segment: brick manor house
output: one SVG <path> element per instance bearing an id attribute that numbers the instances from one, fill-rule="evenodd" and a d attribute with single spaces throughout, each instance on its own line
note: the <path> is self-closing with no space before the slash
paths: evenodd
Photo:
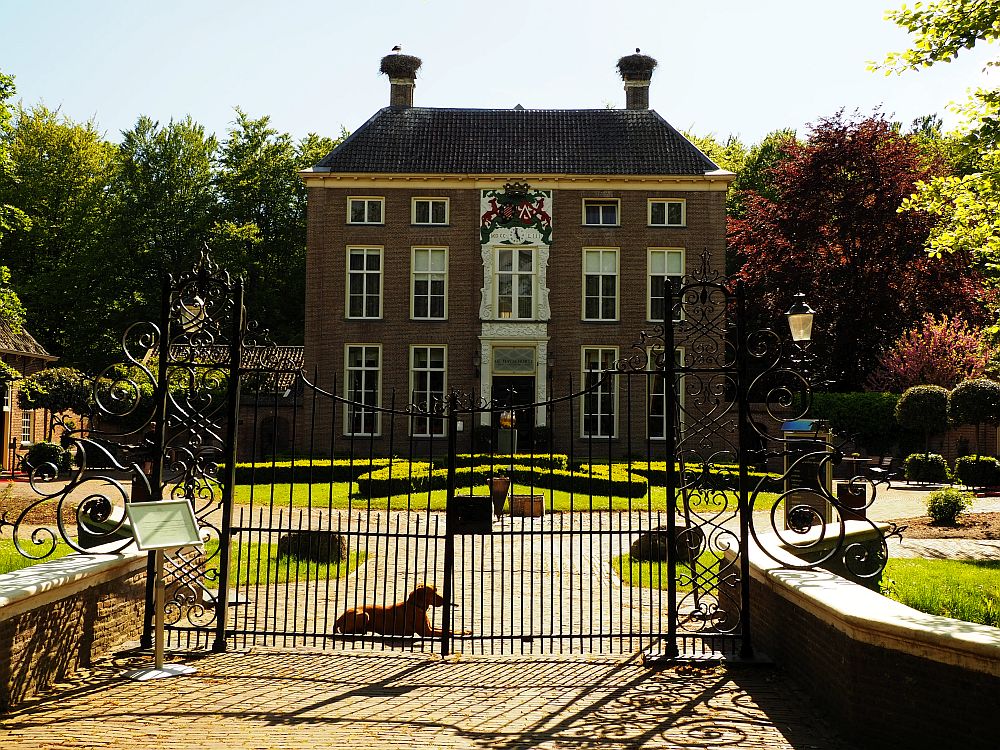
<path id="1" fill-rule="evenodd" d="M 619 61 L 627 99 L 626 109 L 533 110 L 525 109 L 449 109 L 412 106 L 419 58 L 391 54 L 381 62 L 390 79 L 390 101 L 314 167 L 301 173 L 308 190 L 307 288 L 304 362 L 307 373 L 318 372 L 318 384 L 357 402 L 374 405 L 424 403 L 453 389 L 523 404 L 567 393 L 570 380 L 579 387 L 630 349 L 641 330 L 662 319 L 662 284 L 677 280 L 707 252 L 713 269 L 724 270 L 726 192 L 734 174 L 720 169 L 647 104 L 654 59 L 637 54 Z M 615 393 L 584 402 L 573 429 L 576 439 L 588 435 L 614 438 L 622 421 Z M 371 411 L 346 407 L 332 419 L 337 436 L 382 436 L 382 419 Z M 440 437 L 445 424 L 437 420 L 412 420 L 409 431 L 419 437 Z M 656 439 L 655 419 L 638 422 Z M 544 409 L 529 418 L 544 424 Z"/>

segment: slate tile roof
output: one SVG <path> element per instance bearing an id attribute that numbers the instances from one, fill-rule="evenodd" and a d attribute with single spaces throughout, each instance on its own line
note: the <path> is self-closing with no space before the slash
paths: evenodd
<path id="1" fill-rule="evenodd" d="M 315 171 L 358 173 L 508 174 L 652 175 L 701 175 L 719 168 L 653 110 L 497 110 L 387 107 L 381 110 L 316 165 Z"/>
<path id="2" fill-rule="evenodd" d="M 37 342 L 32 335 L 23 328 L 20 333 L 15 333 L 6 323 L 0 322 L 0 353 L 22 355 L 48 360 L 58 359 L 46 351 L 42 345 Z"/>

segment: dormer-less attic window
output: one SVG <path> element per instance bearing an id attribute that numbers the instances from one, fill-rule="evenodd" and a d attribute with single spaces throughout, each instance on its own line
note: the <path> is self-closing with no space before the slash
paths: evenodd
<path id="1" fill-rule="evenodd" d="M 379 225 L 383 224 L 383 205 L 384 199 L 380 197 L 349 197 L 348 202 L 348 209 L 347 224 L 372 224 Z"/>

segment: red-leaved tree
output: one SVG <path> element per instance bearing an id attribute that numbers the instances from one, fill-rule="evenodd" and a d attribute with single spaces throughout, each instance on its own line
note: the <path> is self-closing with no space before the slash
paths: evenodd
<path id="1" fill-rule="evenodd" d="M 883 356 L 868 380 L 868 390 L 901 393 L 912 386 L 935 385 L 951 389 L 964 380 L 982 378 L 993 352 L 980 331 L 970 326 L 960 317 L 949 318 L 946 314 L 939 320 L 927 313 L 919 325 L 907 330 Z"/>
<path id="2" fill-rule="evenodd" d="M 839 390 L 860 390 L 888 347 L 927 312 L 936 315 L 961 315 L 970 322 L 979 320 L 981 285 L 966 256 L 958 252 L 941 259 L 929 258 L 924 247 L 933 220 L 924 213 L 897 210 L 904 199 L 914 192 L 916 181 L 932 177 L 940 168 L 923 157 L 913 137 L 902 134 L 881 115 L 852 120 L 839 113 L 814 125 L 806 142 L 787 141 L 787 156 L 772 169 L 773 196 L 769 199 L 753 193 L 744 196 L 744 218 L 728 220 L 728 241 L 743 261 L 741 275 L 747 286 L 749 311 L 762 323 L 777 324 L 796 292 L 802 291 L 817 312 L 813 339 L 818 361 Z"/>

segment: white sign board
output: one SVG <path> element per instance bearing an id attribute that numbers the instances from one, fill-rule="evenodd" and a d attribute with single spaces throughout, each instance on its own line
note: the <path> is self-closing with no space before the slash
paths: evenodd
<path id="1" fill-rule="evenodd" d="M 126 512 L 133 531 L 137 546 L 141 550 L 163 549 L 202 544 L 196 519 L 189 500 L 180 499 L 126 504 Z"/>

